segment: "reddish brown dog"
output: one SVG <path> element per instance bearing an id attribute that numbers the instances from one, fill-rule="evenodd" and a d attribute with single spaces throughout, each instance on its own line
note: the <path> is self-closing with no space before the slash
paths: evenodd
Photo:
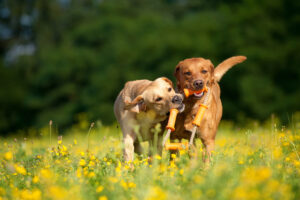
<path id="1" fill-rule="evenodd" d="M 192 58 L 186 59 L 178 63 L 175 70 L 175 75 L 177 82 L 177 90 L 182 93 L 184 88 L 194 91 L 198 91 L 206 87 L 210 89 L 210 92 L 207 103 L 208 108 L 205 112 L 199 128 L 198 127 L 196 137 L 200 137 L 205 149 L 203 152 L 203 160 L 206 162 L 210 162 L 211 152 L 214 148 L 215 139 L 218 126 L 222 116 L 222 105 L 220 97 L 220 88 L 218 83 L 226 72 L 233 66 L 246 60 L 246 56 L 237 56 L 226 59 L 215 68 L 210 60 L 202 58 Z M 171 141 L 185 139 L 190 139 L 191 133 L 193 126 L 192 122 L 198 110 L 200 104 L 203 103 L 204 97 L 206 93 L 202 92 L 196 95 L 196 93 L 184 100 L 185 108 L 184 112 L 179 115 L 176 121 L 175 131 L 171 135 Z"/>

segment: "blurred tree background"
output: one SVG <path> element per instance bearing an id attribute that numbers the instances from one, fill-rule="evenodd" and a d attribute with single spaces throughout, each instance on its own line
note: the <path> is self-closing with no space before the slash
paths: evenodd
<path id="1" fill-rule="evenodd" d="M 274 112 L 284 120 L 300 109 L 299 101 L 300 97 L 299 79 L 300 75 L 300 40 L 299 36 L 300 18 L 300 1 L 280 0 L 166 0 L 159 1 L 145 0 L 25 0 L 0 0 L 0 131 L 1 135 L 21 129 L 45 126 L 51 118 L 62 128 L 66 128 L 76 122 L 76 114 L 86 112 L 89 120 L 100 120 L 107 124 L 114 123 L 113 102 L 126 81 L 137 79 L 154 79 L 160 76 L 167 76 L 174 81 L 173 72 L 175 65 L 182 59 L 192 57 L 202 57 L 211 59 L 215 66 L 223 60 L 234 55 L 244 55 L 249 58 L 246 62 L 235 67 L 224 76 L 221 83 L 224 112 L 223 118 L 241 122 L 246 118 L 265 120 Z"/>

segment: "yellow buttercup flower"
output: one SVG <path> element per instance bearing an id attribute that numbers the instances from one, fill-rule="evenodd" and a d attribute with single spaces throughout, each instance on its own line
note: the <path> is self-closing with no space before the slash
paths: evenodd
<path id="1" fill-rule="evenodd" d="M 33 183 L 38 183 L 39 181 L 39 177 L 38 176 L 34 176 L 32 180 Z"/>
<path id="2" fill-rule="evenodd" d="M 245 164 L 244 163 L 243 159 L 241 159 L 237 162 L 241 165 Z"/>
<path id="3" fill-rule="evenodd" d="M 93 155 L 91 155 L 90 158 L 91 160 L 95 160 L 97 158 Z"/>
<path id="4" fill-rule="evenodd" d="M 155 157 L 157 160 L 161 160 L 162 159 L 160 155 L 155 155 Z"/>
<path id="5" fill-rule="evenodd" d="M 40 172 L 41 176 L 46 179 L 50 179 L 53 175 L 51 171 L 48 169 L 42 169 Z"/>
<path id="6" fill-rule="evenodd" d="M 284 138 L 285 137 L 285 133 L 280 133 L 279 135 L 279 139 Z"/>
<path id="7" fill-rule="evenodd" d="M 37 189 L 32 190 L 32 191 L 26 189 L 21 191 L 20 192 L 20 199 L 29 200 L 40 200 L 41 198 L 41 191 Z"/>
<path id="8" fill-rule="evenodd" d="M 95 177 L 95 173 L 94 172 L 90 172 L 88 175 L 89 178 Z"/>
<path id="9" fill-rule="evenodd" d="M 179 171 L 180 175 L 183 175 L 184 174 L 184 170 L 182 169 Z"/>
<path id="10" fill-rule="evenodd" d="M 248 193 L 248 191 L 246 191 L 246 188 L 241 186 L 239 186 L 234 190 L 232 196 L 233 194 L 233 199 L 247 199 Z"/>
<path id="11" fill-rule="evenodd" d="M 174 161 L 171 161 L 169 167 L 171 168 L 175 168 L 176 166 Z"/>
<path id="12" fill-rule="evenodd" d="M 293 162 L 295 167 L 300 167 L 300 161 L 296 160 L 293 161 L 295 162 Z"/>
<path id="13" fill-rule="evenodd" d="M 7 160 L 11 160 L 13 157 L 13 153 L 9 151 L 4 154 L 4 158 Z"/>
<path id="14" fill-rule="evenodd" d="M 15 169 L 17 173 L 24 175 L 28 174 L 27 173 L 26 169 L 22 166 L 16 165 L 15 164 Z"/>
<path id="15" fill-rule="evenodd" d="M 90 161 L 88 165 L 90 167 L 94 167 L 95 166 L 95 162 L 91 161 Z"/>
<path id="16" fill-rule="evenodd" d="M 135 188 L 136 186 L 136 184 L 132 182 L 128 182 L 128 187 L 131 188 Z"/>
<path id="17" fill-rule="evenodd" d="M 60 160 L 55 160 L 54 164 L 55 163 L 56 164 L 60 164 Z"/>
<path id="18" fill-rule="evenodd" d="M 270 178 L 272 174 L 270 168 L 266 167 L 259 167 L 257 168 L 253 167 L 249 167 L 251 168 L 246 168 L 242 174 L 242 178 L 244 182 L 255 185 L 255 184 L 260 183 Z"/>
<path id="19" fill-rule="evenodd" d="M 109 199 L 105 196 L 101 196 L 97 199 L 100 200 L 107 200 Z"/>
<path id="20" fill-rule="evenodd" d="M 81 166 L 85 166 L 86 165 L 86 161 L 83 159 L 82 158 L 79 162 L 80 167 Z"/>
<path id="21" fill-rule="evenodd" d="M 116 173 L 120 173 L 121 172 L 121 168 L 120 167 L 116 167 L 115 169 Z"/>
<path id="22" fill-rule="evenodd" d="M 108 180 L 113 183 L 119 182 L 118 181 L 118 179 L 114 177 L 109 177 Z"/>
<path id="23" fill-rule="evenodd" d="M 82 169 L 80 168 L 79 167 L 76 171 L 76 175 L 79 179 L 82 175 Z"/>
<path id="24" fill-rule="evenodd" d="M 156 187 L 152 187 L 149 192 L 148 194 L 149 194 L 147 198 L 146 196 L 146 200 L 165 200 L 167 196 L 166 195 L 164 191 L 159 187 L 155 186 Z"/>
<path id="25" fill-rule="evenodd" d="M 126 182 L 122 180 L 121 179 L 120 184 L 124 189 L 127 189 L 128 187 Z"/>
<path id="26" fill-rule="evenodd" d="M 6 193 L 4 188 L 0 187 L 0 196 L 4 196 Z"/>
<path id="27" fill-rule="evenodd" d="M 280 159 L 283 154 L 282 151 L 281 147 L 276 147 L 278 148 L 274 148 L 273 153 L 272 151 L 274 158 L 275 159 Z"/>
<path id="28" fill-rule="evenodd" d="M 203 177 L 199 175 L 195 175 L 193 179 L 193 181 L 197 184 L 202 184 L 204 182 L 204 178 Z"/>
<path id="29" fill-rule="evenodd" d="M 104 187 L 102 186 L 98 186 L 96 190 L 97 193 L 99 193 L 103 191 Z"/>
<path id="30" fill-rule="evenodd" d="M 170 177 L 174 177 L 175 172 L 173 171 L 170 172 Z"/>
<path id="31" fill-rule="evenodd" d="M 120 184 L 124 189 L 133 188 L 137 187 L 136 186 L 136 184 L 132 182 L 126 182 L 122 180 L 121 179 Z"/>
<path id="32" fill-rule="evenodd" d="M 192 190 L 191 195 L 192 193 L 192 198 L 195 199 L 200 199 L 202 195 L 202 191 L 200 190 Z"/>
<path id="33" fill-rule="evenodd" d="M 291 144 L 288 142 L 283 142 L 282 145 L 285 146 L 289 146 Z"/>
<path id="34" fill-rule="evenodd" d="M 62 151 L 67 151 L 68 150 L 66 146 L 64 145 L 62 145 Z"/>
<path id="35" fill-rule="evenodd" d="M 56 186 L 51 186 L 49 189 L 49 193 L 51 196 L 52 197 L 55 199 L 65 199 L 65 198 L 67 195 L 67 191 L 63 188 Z"/>

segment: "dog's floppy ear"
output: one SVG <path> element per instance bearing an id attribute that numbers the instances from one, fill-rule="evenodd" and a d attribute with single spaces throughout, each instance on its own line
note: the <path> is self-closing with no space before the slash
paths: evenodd
<path id="1" fill-rule="evenodd" d="M 244 61 L 247 59 L 245 56 L 235 56 L 227 59 L 221 63 L 216 67 L 214 73 L 215 79 L 218 83 L 220 81 L 222 77 L 229 69 L 235 65 Z"/>
<path id="2" fill-rule="evenodd" d="M 165 81 L 173 88 L 173 84 L 171 80 L 165 77 L 163 77 L 161 78 Z"/>
<path id="3" fill-rule="evenodd" d="M 180 77 L 179 78 L 180 74 L 180 68 L 181 68 L 180 64 L 178 64 L 175 69 L 174 74 L 174 75 L 176 78 L 176 84 L 178 89 L 180 89 L 180 85 L 179 81 Z"/>
<path id="4" fill-rule="evenodd" d="M 177 79 L 180 77 L 178 77 L 180 69 L 180 65 L 178 64 L 175 69 L 174 74 L 174 75 Z"/>
<path id="5" fill-rule="evenodd" d="M 142 95 L 140 95 L 136 97 L 133 101 L 129 102 L 130 101 L 125 101 L 125 108 L 126 110 L 130 110 L 131 112 L 140 113 L 138 112 L 142 111 L 146 109 L 146 107 L 144 103 L 144 99 Z"/>
<path id="6" fill-rule="evenodd" d="M 215 70 L 214 66 L 211 62 L 210 67 L 211 80 L 210 83 L 213 84 L 215 80 L 214 72 Z"/>

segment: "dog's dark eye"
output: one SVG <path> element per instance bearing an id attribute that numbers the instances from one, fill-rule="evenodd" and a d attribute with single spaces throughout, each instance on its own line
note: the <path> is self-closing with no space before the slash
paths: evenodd
<path id="1" fill-rule="evenodd" d="M 159 97 L 154 100 L 157 102 L 158 102 L 162 100 L 162 99 L 163 98 Z"/>
<path id="2" fill-rule="evenodd" d="M 202 70 L 201 73 L 206 74 L 207 72 L 207 70 Z"/>
<path id="3" fill-rule="evenodd" d="M 172 88 L 168 88 L 168 92 L 171 92 Z"/>
<path id="4" fill-rule="evenodd" d="M 191 72 L 184 72 L 184 74 L 189 76 L 190 74 L 191 76 Z"/>

